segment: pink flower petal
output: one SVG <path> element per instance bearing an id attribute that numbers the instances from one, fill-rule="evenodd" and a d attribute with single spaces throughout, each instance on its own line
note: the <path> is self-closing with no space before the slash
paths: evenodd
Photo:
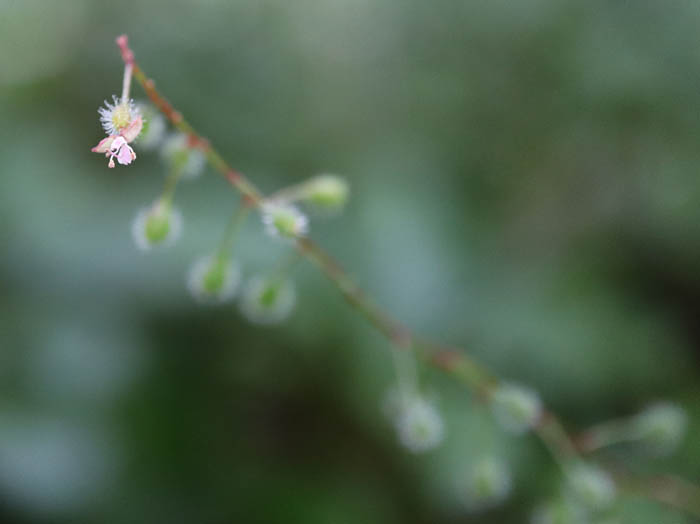
<path id="1" fill-rule="evenodd" d="M 97 146 L 93 147 L 91 150 L 92 152 L 101 153 L 106 153 L 110 148 L 114 139 L 118 137 L 116 135 L 112 135 L 105 138 L 99 142 Z"/>
<path id="2" fill-rule="evenodd" d="M 126 145 L 126 140 L 121 136 L 117 136 L 112 143 L 110 147 L 110 152 L 115 156 L 122 146 Z"/>
<path id="3" fill-rule="evenodd" d="M 137 138 L 141 131 L 143 126 L 143 121 L 141 115 L 132 121 L 126 128 L 122 130 L 120 134 L 124 137 L 127 142 L 128 143 L 133 141 Z"/>
<path id="4" fill-rule="evenodd" d="M 132 162 L 133 158 L 133 150 L 129 146 L 125 144 L 119 150 L 117 157 L 118 162 L 122 165 L 128 165 Z"/>

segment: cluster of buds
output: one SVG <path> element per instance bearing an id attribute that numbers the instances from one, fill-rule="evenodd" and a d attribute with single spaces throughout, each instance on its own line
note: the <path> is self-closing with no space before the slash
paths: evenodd
<path id="1" fill-rule="evenodd" d="M 126 44 L 126 36 L 118 39 L 125 64 L 122 96 L 115 96 L 98 111 L 106 136 L 91 150 L 108 158 L 108 167 L 131 164 L 137 156 L 130 144 L 136 142 L 146 150 L 161 146 L 161 156 L 168 168 L 169 176 L 162 196 L 138 212 L 131 227 L 136 245 L 143 250 L 174 244 L 182 229 L 182 216 L 172 205 L 175 188 L 180 179 L 195 179 L 204 171 L 207 159 L 202 140 L 193 135 L 174 133 L 166 137 L 167 125 L 165 119 L 148 104 L 136 104 L 129 96 L 133 67 L 133 56 Z M 240 290 L 239 306 L 243 315 L 252 322 L 262 324 L 278 324 L 289 316 L 296 302 L 295 286 L 284 270 L 266 276 L 256 275 L 242 285 L 242 271 L 237 263 L 232 262 L 229 251 L 238 222 L 246 216 L 247 212 L 236 214 L 218 251 L 195 260 L 187 276 L 187 288 L 198 303 L 219 304 L 231 301 Z M 272 236 L 289 240 L 299 239 L 309 233 L 309 220 L 299 207 L 327 213 L 337 212 L 345 206 L 349 193 L 348 183 L 337 175 L 323 174 L 281 191 L 259 203 L 265 231 Z M 415 374 L 397 365 L 400 387 L 391 393 L 387 407 L 400 444 L 414 454 L 434 449 L 445 440 L 445 425 L 435 403 L 418 392 Z M 532 521 L 538 524 L 580 522 L 590 513 L 604 510 L 612 505 L 616 496 L 616 485 L 607 473 L 592 465 L 578 461 L 566 465 L 567 489 L 561 501 L 541 507 Z M 595 436 L 602 442 L 641 441 L 659 453 L 667 453 L 680 443 L 686 426 L 685 411 L 672 404 L 665 403 L 651 406 L 637 415 L 606 428 Z M 505 383 L 497 386 L 488 397 L 493 416 L 505 431 L 520 435 L 534 429 L 543 417 L 542 402 L 536 392 L 523 386 Z M 498 459 L 487 457 L 478 461 L 470 468 L 462 486 L 463 502 L 470 511 L 480 511 L 501 503 L 511 492 L 512 476 L 506 465 Z"/>
<path id="2" fill-rule="evenodd" d="M 309 221 L 306 215 L 297 207 L 296 203 L 307 204 L 313 209 L 326 213 L 337 213 L 345 206 L 349 193 L 348 183 L 339 175 L 324 174 L 313 177 L 302 183 L 282 190 L 268 199 L 262 207 L 262 219 L 268 234 L 285 239 L 292 239 L 308 234 L 309 226 Z"/>
<path id="3" fill-rule="evenodd" d="M 126 37 L 117 39 L 125 64 L 121 97 L 114 96 L 99 109 L 100 122 L 107 136 L 91 151 L 107 155 L 109 168 L 119 165 L 129 165 L 137 158 L 132 144 L 149 151 L 159 147 L 168 175 L 163 194 L 151 204 L 139 210 L 132 223 L 132 236 L 137 247 L 144 251 L 173 245 L 181 234 L 183 221 L 181 213 L 173 206 L 173 199 L 179 180 L 194 179 L 203 173 L 207 160 L 200 138 L 179 132 L 168 134 L 166 121 L 158 111 L 147 103 L 133 101 L 129 96 L 134 65 L 132 52 L 128 49 Z M 239 303 L 242 314 L 252 322 L 262 324 L 273 324 L 281 322 L 289 316 L 296 302 L 296 292 L 292 281 L 282 272 L 253 276 L 242 286 L 242 273 L 238 264 L 232 262 L 228 252 L 232 239 L 227 238 L 215 254 L 201 257 L 192 264 L 186 280 L 188 290 L 196 301 L 203 304 L 219 304 L 228 302 L 240 293 Z M 306 202 L 320 209 L 337 210 L 344 205 L 348 192 L 346 181 L 334 175 L 321 175 L 283 192 L 292 198 L 270 198 L 261 205 L 260 211 L 266 231 L 273 236 L 285 239 L 297 238 L 308 233 L 308 219 L 293 202 Z"/>

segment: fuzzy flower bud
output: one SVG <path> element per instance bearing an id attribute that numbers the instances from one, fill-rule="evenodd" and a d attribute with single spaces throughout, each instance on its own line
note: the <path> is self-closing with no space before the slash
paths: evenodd
<path id="1" fill-rule="evenodd" d="M 494 392 L 491 401 L 491 406 L 495 417 L 501 426 L 508 431 L 517 434 L 521 434 L 532 428 L 537 422 L 541 416 L 542 406 L 538 395 L 533 391 L 527 388 L 521 386 L 510 384 L 503 384 Z"/>
<path id="2" fill-rule="evenodd" d="M 592 509 L 601 510 L 610 506 L 614 501 L 616 494 L 616 488 L 613 480 L 608 474 L 599 468 L 591 465 L 583 464 L 579 464 L 572 469 L 569 473 L 569 482 L 574 495 L 583 503 Z"/>
<path id="3" fill-rule="evenodd" d="M 181 176 L 185 179 L 193 179 L 198 177 L 203 173 L 206 163 L 206 158 L 203 152 L 198 148 L 192 147 L 186 134 L 180 133 L 176 133 L 167 138 L 164 143 L 161 152 L 164 160 L 171 170 L 180 170 Z"/>
<path id="4" fill-rule="evenodd" d="M 245 317 L 252 322 L 260 324 L 273 324 L 280 323 L 288 317 L 294 307 L 296 296 L 293 284 L 290 280 L 258 276 L 251 279 L 245 287 L 240 304 L 241 310 Z"/>
<path id="5" fill-rule="evenodd" d="M 145 150 L 153 150 L 163 141 L 167 128 L 167 124 L 165 118 L 152 105 L 141 102 L 136 106 L 143 118 L 143 124 L 141 132 L 137 139 L 137 143 L 139 147 Z"/>
<path id="6" fill-rule="evenodd" d="M 330 174 L 324 174 L 313 178 L 306 183 L 304 199 L 319 209 L 332 212 L 341 210 L 347 200 L 349 192 L 349 188 L 347 182 L 339 176 Z"/>
<path id="7" fill-rule="evenodd" d="M 224 258 L 213 256 L 205 256 L 200 258 L 191 266 L 187 279 L 187 286 L 194 299 L 203 304 L 218 304 L 228 301 L 235 295 L 240 279 L 240 269 Z"/>
<path id="8" fill-rule="evenodd" d="M 443 421 L 436 407 L 426 399 L 417 394 L 406 394 L 399 397 L 399 401 L 395 408 L 396 412 L 394 420 L 399 441 L 405 448 L 414 453 L 421 453 L 435 448 L 444 440 L 445 432 Z"/>
<path id="9" fill-rule="evenodd" d="M 308 231 L 308 219 L 294 206 L 283 204 L 278 204 L 270 202 L 265 204 L 262 209 L 262 219 L 268 234 L 284 238 L 293 238 L 305 235 Z"/>
<path id="10" fill-rule="evenodd" d="M 145 251 L 157 246 L 168 246 L 173 244 L 179 236 L 182 228 L 182 218 L 180 213 L 169 205 L 159 200 L 154 203 L 150 208 L 142 208 L 137 214 L 132 224 L 132 235 L 138 248 Z"/>
<path id="11" fill-rule="evenodd" d="M 506 465 L 501 461 L 492 457 L 486 457 L 478 461 L 469 472 L 466 482 L 466 488 L 464 492 L 464 500 L 467 507 L 470 511 L 479 511 L 496 506 L 506 499 L 511 490 L 512 482 L 511 475 Z"/>
<path id="12" fill-rule="evenodd" d="M 639 439 L 649 446 L 655 452 L 661 455 L 670 453 L 675 450 L 683 438 L 687 422 L 686 414 L 682 408 L 672 403 L 664 402 L 651 405 L 634 417 L 632 422 L 633 430 Z"/>

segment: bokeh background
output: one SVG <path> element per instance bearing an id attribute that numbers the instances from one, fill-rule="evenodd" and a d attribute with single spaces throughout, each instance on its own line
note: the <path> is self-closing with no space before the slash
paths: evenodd
<path id="1" fill-rule="evenodd" d="M 537 440 L 505 436 L 467 391 L 431 370 L 421 372 L 446 419 L 448 437 L 440 449 L 417 457 L 400 448 L 380 405 L 395 379 L 387 343 L 350 309 L 321 275 L 304 263 L 295 271 L 299 300 L 294 314 L 282 327 L 264 328 L 246 323 L 234 306 L 196 307 L 183 285 L 188 264 L 216 244 L 238 196 L 213 172 L 179 190 L 177 202 L 186 220 L 180 244 L 145 256 L 132 245 L 129 225 L 136 211 L 161 192 L 164 171 L 157 154 L 141 154 L 133 166 L 111 170 L 90 149 L 103 135 L 95 110 L 121 88 L 122 66 L 113 38 L 127 32 L 140 64 L 172 102 L 241 170 L 267 192 L 329 170 L 347 176 L 353 195 L 342 217 L 312 222 L 312 236 L 343 262 L 353 276 L 402 321 L 437 340 L 462 345 L 501 376 L 534 386 L 574 431 L 607 418 L 630 414 L 656 399 L 671 399 L 687 408 L 691 421 L 684 444 L 671 458 L 626 458 L 638 472 L 671 471 L 700 482 L 700 76 L 700 4 L 693 1 L 432 0 L 219 0 L 185 1 L 0 0 L 0 520 L 4 523 L 366 523 L 527 522 L 532 508 L 558 491 L 559 473 Z M 466 513 L 459 501 L 461 473 L 484 454 L 507 460 L 516 476 L 512 496 L 501 508 L 477 515 Z M 273 267 L 288 249 L 265 236 L 255 217 L 235 246 L 246 275 Z M 638 497 L 623 496 L 610 522 L 676 524 L 692 520 Z"/>

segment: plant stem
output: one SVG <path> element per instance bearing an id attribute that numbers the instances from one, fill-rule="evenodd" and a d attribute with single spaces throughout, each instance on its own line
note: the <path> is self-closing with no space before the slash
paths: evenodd
<path id="1" fill-rule="evenodd" d="M 447 347 L 415 337 L 411 331 L 378 306 L 348 275 L 333 257 L 307 237 L 300 236 L 295 239 L 296 247 L 300 254 L 317 266 L 338 289 L 348 303 L 364 316 L 377 330 L 398 347 L 415 350 L 422 359 L 470 387 L 481 398 L 486 400 L 498 383 L 498 379 L 484 367 L 468 356 L 460 349 Z M 153 80 L 147 77 L 136 63 L 125 36 L 117 38 L 124 62 L 133 65 L 133 76 L 143 88 L 150 100 L 178 130 L 189 135 L 191 142 L 197 144 L 204 152 L 210 165 L 227 179 L 242 195 L 248 206 L 259 207 L 266 200 L 261 191 L 245 176 L 231 167 L 206 139 L 202 137 L 158 91 Z M 572 440 L 555 414 L 547 410 L 534 430 L 558 464 L 567 472 L 566 465 L 581 458 Z M 663 496 L 650 497 L 700 517 L 700 508 L 688 494 L 700 494 L 700 488 L 684 481 L 669 482 L 668 477 L 664 477 L 667 481 L 663 486 L 668 489 L 676 487 L 681 491 L 671 494 L 664 492 Z"/>
<path id="2" fill-rule="evenodd" d="M 609 446 L 625 442 L 631 442 L 636 440 L 640 437 L 634 430 L 630 418 L 611 420 L 594 426 L 577 436 L 576 441 L 577 447 L 581 453 L 590 453 Z"/>
<path id="3" fill-rule="evenodd" d="M 129 63 L 125 63 L 125 68 L 123 82 L 123 87 L 121 101 L 122 104 L 128 104 L 132 76 L 133 68 L 133 64 Z"/>
<path id="4" fill-rule="evenodd" d="M 169 175 L 167 175 L 161 200 L 163 202 L 169 207 L 171 206 L 180 177 L 183 171 L 182 166 L 175 166 L 171 168 Z"/>
<path id="5" fill-rule="evenodd" d="M 282 203 L 292 203 L 304 197 L 308 190 L 309 185 L 307 181 L 284 188 L 268 196 L 267 200 Z"/>
<path id="6" fill-rule="evenodd" d="M 250 209 L 248 205 L 239 205 L 233 213 L 230 218 L 221 241 L 217 254 L 218 260 L 224 260 L 229 256 L 238 232 L 248 216 Z"/>

